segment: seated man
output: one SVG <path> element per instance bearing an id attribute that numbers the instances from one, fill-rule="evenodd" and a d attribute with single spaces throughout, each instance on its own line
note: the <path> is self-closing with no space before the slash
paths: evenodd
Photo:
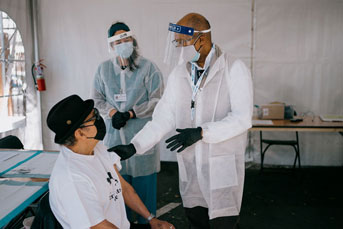
<path id="1" fill-rule="evenodd" d="M 150 228 L 164 228 L 169 229 L 175 227 L 167 222 L 156 219 L 146 208 L 132 187 L 121 176 L 118 171 L 121 169 L 120 158 L 117 154 L 108 152 L 101 142 L 105 136 L 106 128 L 103 120 L 94 106 L 94 100 L 89 100 L 83 101 L 78 95 L 72 95 L 57 103 L 50 111 L 47 118 L 47 125 L 55 134 L 55 143 L 60 144 L 60 153 L 51 175 L 49 186 L 50 190 L 50 203 L 53 213 L 64 228 L 130 228 L 130 224 L 126 217 L 125 204 L 139 214 L 149 220 Z"/>

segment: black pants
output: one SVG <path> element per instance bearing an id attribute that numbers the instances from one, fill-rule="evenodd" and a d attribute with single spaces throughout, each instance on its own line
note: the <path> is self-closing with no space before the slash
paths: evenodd
<path id="1" fill-rule="evenodd" d="M 199 207 L 189 208 L 184 208 L 185 210 L 186 215 L 190 223 L 190 229 L 237 229 L 239 228 L 238 224 L 239 218 L 239 216 L 234 216 L 220 217 L 209 220 L 208 212 L 208 208 L 201 207 L 197 206 Z"/>
<path id="2" fill-rule="evenodd" d="M 139 224 L 131 223 L 130 221 L 130 229 L 149 229 L 151 228 L 150 224 Z"/>

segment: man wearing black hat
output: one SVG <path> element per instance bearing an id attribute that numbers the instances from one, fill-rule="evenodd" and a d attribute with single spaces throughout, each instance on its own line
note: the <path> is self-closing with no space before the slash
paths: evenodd
<path id="1" fill-rule="evenodd" d="M 89 100 L 83 101 L 78 95 L 72 95 L 57 103 L 50 111 L 47 118 L 48 127 L 55 133 L 55 143 L 60 144 L 60 153 L 51 175 L 49 186 L 50 192 L 50 203 L 53 213 L 64 228 L 130 228 L 130 224 L 126 216 L 125 207 L 124 203 L 140 215 L 148 220 L 151 228 L 175 228 L 170 223 L 154 218 L 144 205 L 130 184 L 125 181 L 117 171 L 121 169 L 120 158 L 116 153 L 109 153 L 101 142 L 106 134 L 106 129 L 104 121 L 94 106 L 94 100 Z"/>
<path id="2" fill-rule="evenodd" d="M 146 123 L 151 120 L 152 114 L 155 107 L 162 95 L 163 91 L 163 85 L 162 74 L 156 65 L 147 59 L 138 54 L 138 46 L 133 32 L 124 22 L 116 22 L 111 25 L 108 31 L 108 46 L 111 58 L 100 64 L 95 74 L 92 93 L 92 98 L 105 121 L 107 132 L 104 142 L 105 146 L 109 148 L 121 144 L 129 143 L 136 133 L 141 130 Z M 124 179 L 133 186 L 141 199 L 150 212 L 156 214 L 157 173 L 160 169 L 160 157 L 158 147 L 151 147 L 145 155 L 134 156 L 122 163 L 122 169 L 120 172 Z M 140 225 L 149 223 L 142 216 L 134 217 L 130 210 L 127 208 L 127 215 L 130 221 L 132 222 L 137 220 Z"/>

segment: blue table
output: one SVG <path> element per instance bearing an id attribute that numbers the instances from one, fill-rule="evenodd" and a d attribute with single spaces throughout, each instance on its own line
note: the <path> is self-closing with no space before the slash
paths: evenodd
<path id="1" fill-rule="evenodd" d="M 48 190 L 48 182 L 19 181 L 15 178 L 49 178 L 59 152 L 37 151 L 27 151 L 5 150 L 0 150 L 0 177 L 11 178 L 8 180 L 0 180 L 0 228 L 4 227 L 7 224 L 24 210 L 44 193 Z"/>

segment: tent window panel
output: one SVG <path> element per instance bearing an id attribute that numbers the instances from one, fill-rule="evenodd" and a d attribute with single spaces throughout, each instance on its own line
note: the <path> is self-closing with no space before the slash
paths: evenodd
<path id="1" fill-rule="evenodd" d="M 26 111 L 25 88 L 26 90 L 25 62 L 24 47 L 20 33 L 16 26 L 16 23 L 4 12 L 0 11 L 0 117 L 13 116 L 25 116 Z"/>

